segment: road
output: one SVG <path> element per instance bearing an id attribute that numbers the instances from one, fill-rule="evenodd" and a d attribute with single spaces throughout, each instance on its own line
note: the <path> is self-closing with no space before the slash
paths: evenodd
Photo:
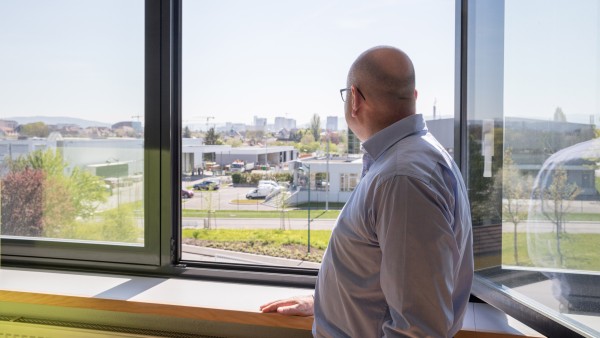
<path id="1" fill-rule="evenodd" d="M 525 221 L 518 224 L 517 227 L 517 232 L 540 233 L 555 232 L 555 225 L 548 221 L 531 221 Z M 600 222 L 592 222 L 574 221 L 565 223 L 564 227 L 567 233 L 600 233 Z M 509 222 L 503 222 L 503 232 L 508 232 L 510 233 L 514 232 L 514 224 Z"/>
<path id="2" fill-rule="evenodd" d="M 246 218 L 221 218 L 211 221 L 217 223 L 211 223 L 211 228 L 215 229 L 280 229 L 282 221 L 278 218 L 258 219 L 254 218 L 250 219 Z M 335 219 L 315 219 L 311 221 L 311 230 L 332 230 L 335 223 Z M 297 230 L 307 230 L 307 219 L 286 219 L 285 224 L 286 229 Z M 182 226 L 185 228 L 203 228 L 206 222 L 206 218 L 182 218 Z"/>

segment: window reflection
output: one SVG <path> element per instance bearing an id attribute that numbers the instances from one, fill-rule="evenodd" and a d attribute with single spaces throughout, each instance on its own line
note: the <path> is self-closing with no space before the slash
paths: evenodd
<path id="1" fill-rule="evenodd" d="M 595 1 L 553 1 L 470 1 L 469 57 L 468 142 L 467 151 L 470 195 L 472 206 L 478 275 L 517 292 L 511 294 L 525 300 L 526 305 L 548 314 L 562 323 L 576 321 L 578 328 L 596 334 L 600 331 L 598 316 L 600 308 L 600 202 L 598 164 L 600 145 L 597 130 L 600 107 L 598 103 L 600 58 L 589 50 L 597 50 L 599 46 L 600 5 Z"/>

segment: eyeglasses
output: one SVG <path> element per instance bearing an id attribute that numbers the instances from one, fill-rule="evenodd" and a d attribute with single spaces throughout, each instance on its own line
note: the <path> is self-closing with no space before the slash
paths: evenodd
<path id="1" fill-rule="evenodd" d="M 350 92 L 351 88 L 342 88 L 344 89 L 340 89 L 341 100 L 342 98 L 343 102 L 345 102 L 347 101 L 348 93 Z M 355 86 L 356 89 L 363 99 L 363 100 L 367 101 L 365 97 L 358 87 Z"/>

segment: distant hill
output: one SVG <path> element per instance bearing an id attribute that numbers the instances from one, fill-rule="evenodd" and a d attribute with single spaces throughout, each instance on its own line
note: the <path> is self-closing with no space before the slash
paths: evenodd
<path id="1" fill-rule="evenodd" d="M 76 118 L 71 117 L 37 116 L 31 116 L 27 117 L 11 117 L 1 118 L 4 120 L 11 120 L 16 121 L 20 124 L 25 124 L 37 122 L 42 122 L 49 125 L 64 124 L 72 124 L 77 125 L 83 128 L 92 127 L 90 126 L 99 127 L 110 127 L 112 124 L 106 123 Z"/>

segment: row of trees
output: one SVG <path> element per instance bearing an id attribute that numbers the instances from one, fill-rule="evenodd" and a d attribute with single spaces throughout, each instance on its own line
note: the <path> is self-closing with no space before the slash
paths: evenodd
<path id="1" fill-rule="evenodd" d="M 311 119 L 309 128 L 290 131 L 289 141 L 277 141 L 275 145 L 287 145 L 292 144 L 298 151 L 310 153 L 318 151 L 326 151 L 327 142 L 323 142 L 321 134 L 322 132 L 321 123 L 319 115 L 314 114 Z M 275 137 L 273 134 L 269 135 L 263 131 L 246 131 L 241 139 L 236 136 L 228 138 L 221 134 L 217 133 L 214 127 L 209 128 L 206 132 L 192 132 L 188 126 L 183 129 L 182 136 L 185 138 L 200 137 L 204 138 L 205 145 L 217 145 L 228 144 L 235 147 L 240 146 L 245 142 L 249 145 L 254 145 L 266 142 L 267 139 Z M 345 142 L 345 136 L 337 133 L 328 133 L 326 141 L 330 142 L 329 147 L 329 153 L 342 153 L 346 151 Z"/>

